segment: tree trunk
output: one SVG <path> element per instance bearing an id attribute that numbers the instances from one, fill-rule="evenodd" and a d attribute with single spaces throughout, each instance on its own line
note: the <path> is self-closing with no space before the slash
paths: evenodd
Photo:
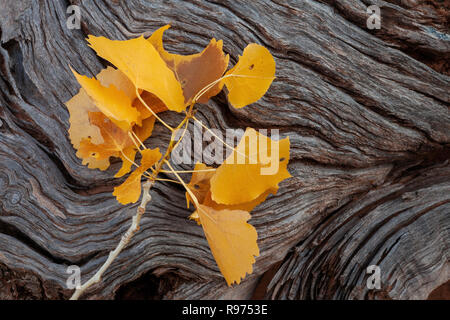
<path id="1" fill-rule="evenodd" d="M 448 1 L 381 1 L 381 28 L 372 30 L 367 29 L 367 6 L 380 2 L 368 0 L 276 1 L 115 1 L 0 0 L 0 299 L 58 299 L 71 297 L 66 285 L 68 265 L 81 266 L 83 283 L 98 270 L 130 224 L 137 205 L 120 206 L 110 192 L 121 181 L 112 178 L 120 162 L 103 171 L 87 169 L 76 156 L 67 133 L 69 115 L 64 103 L 79 91 L 79 87 L 68 65 L 91 77 L 107 65 L 86 44 L 87 34 L 127 40 L 170 23 L 172 27 L 165 37 L 168 50 L 184 54 L 196 52 L 206 46 L 211 37 L 224 40 L 224 47 L 234 65 L 246 44 L 253 42 L 266 46 L 274 56 L 277 66 L 276 79 L 263 99 L 243 109 L 234 109 L 228 106 L 224 92 L 199 109 L 197 116 L 212 128 L 276 128 L 291 141 L 290 179 L 283 182 L 278 193 L 254 210 L 250 222 L 256 227 L 261 255 L 257 258 L 253 273 L 240 285 L 228 288 L 218 269 L 200 226 L 189 220 L 182 188 L 169 183 L 157 183 L 152 190 L 153 199 L 143 218 L 141 229 L 128 246 L 106 272 L 101 282 L 91 288 L 83 298 L 122 299 L 130 298 L 169 299 L 243 298 L 296 299 L 424 299 L 450 279 L 449 249 L 450 245 L 450 81 L 450 40 L 449 29 L 450 9 Z M 73 3 L 81 7 L 81 29 L 68 30 L 66 8 Z M 164 127 L 157 125 L 148 145 L 154 146 L 168 143 L 169 135 Z M 367 267 L 373 265 L 380 267 L 381 288 L 369 289 Z M 163 117 L 174 124 L 181 115 L 166 113 Z"/>

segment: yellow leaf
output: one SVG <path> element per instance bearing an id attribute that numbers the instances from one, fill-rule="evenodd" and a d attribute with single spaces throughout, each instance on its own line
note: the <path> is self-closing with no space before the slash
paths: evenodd
<path id="1" fill-rule="evenodd" d="M 83 165 L 87 165 L 89 169 L 96 169 L 105 170 L 110 166 L 110 162 L 109 159 L 96 159 L 95 157 L 91 157 L 83 158 L 80 156 L 78 152 L 77 151 L 77 156 L 82 159 L 82 163 Z"/>
<path id="2" fill-rule="evenodd" d="M 270 189 L 265 192 L 255 199 L 251 201 L 237 204 L 230 205 L 220 204 L 211 199 L 210 182 L 216 171 L 204 171 L 202 170 L 214 169 L 202 163 L 197 163 L 195 167 L 190 181 L 188 187 L 194 195 L 199 203 L 220 211 L 224 209 L 233 210 L 241 210 L 250 212 L 261 203 L 264 202 L 269 195 L 278 193 L 276 189 Z M 198 216 L 196 212 L 189 217 L 199 223 Z M 185 193 L 188 207 L 190 202 L 192 201 L 188 192 Z"/>
<path id="3" fill-rule="evenodd" d="M 102 85 L 99 80 L 80 75 L 72 69 L 72 71 L 78 81 L 83 88 L 92 99 L 99 110 L 114 122 L 118 126 L 125 131 L 129 130 L 133 124 L 137 121 L 139 114 L 136 109 L 131 106 L 132 102 L 129 96 L 124 92 L 120 90 L 113 84 L 111 84 L 107 87 Z"/>
<path id="4" fill-rule="evenodd" d="M 170 53 L 165 50 L 163 44 L 163 35 L 164 31 L 165 31 L 171 27 L 170 25 L 166 25 L 162 27 L 161 27 L 155 31 L 154 31 L 152 35 L 147 39 L 152 46 L 157 50 L 161 57 L 173 71 L 175 64 L 175 60 L 180 59 L 180 55 Z"/>
<path id="5" fill-rule="evenodd" d="M 104 142 L 98 127 L 89 123 L 89 117 L 88 112 L 98 112 L 100 111 L 95 105 L 82 87 L 79 92 L 68 101 L 66 103 L 70 115 L 69 119 L 70 127 L 68 131 L 71 142 L 76 149 L 78 149 L 82 139 L 90 137 L 92 142 L 98 144 Z"/>
<path id="6" fill-rule="evenodd" d="M 134 160 L 137 150 L 136 146 L 130 138 L 127 132 L 124 132 L 100 112 L 94 112 L 89 114 L 90 122 L 99 127 L 105 142 L 99 144 L 94 144 L 88 139 L 83 139 L 81 142 L 78 155 L 83 158 L 92 157 L 98 160 L 107 160 L 112 156 L 121 158 L 123 163 L 121 168 L 114 177 L 121 177 L 130 171 L 132 163 Z M 142 127 L 136 125 L 132 128 L 141 141 L 145 141 L 151 134 L 154 126 L 155 118 L 151 117 L 142 121 Z"/>
<path id="7" fill-rule="evenodd" d="M 155 164 L 162 156 L 158 148 L 154 149 L 146 149 L 141 151 L 142 157 L 141 164 L 135 171 L 131 173 L 125 181 L 119 186 L 114 188 L 113 194 L 116 198 L 119 203 L 124 204 L 133 203 L 139 200 L 141 192 L 141 178 L 145 171 Z"/>
<path id="8" fill-rule="evenodd" d="M 229 55 L 225 55 L 222 48 L 223 44 L 222 40 L 217 41 L 213 38 L 208 45 L 202 52 L 190 55 L 181 55 L 169 53 L 164 49 L 162 40 L 164 31 L 171 27 L 167 25 L 155 31 L 148 40 L 154 46 L 168 66 L 173 70 L 182 86 L 186 105 L 190 104 L 195 95 L 202 89 L 222 76 L 228 65 L 229 59 Z M 222 89 L 222 84 L 218 83 L 203 94 L 200 98 L 198 102 L 205 103 L 213 96 L 219 93 Z"/>
<path id="9" fill-rule="evenodd" d="M 151 136 L 154 126 L 155 121 L 155 117 L 154 116 L 150 116 L 150 117 L 143 120 L 142 122 L 142 126 L 134 125 L 133 129 L 139 140 L 144 141 Z"/>
<path id="10" fill-rule="evenodd" d="M 104 37 L 96 37 L 91 35 L 87 38 L 90 45 L 97 53 L 101 57 L 109 61 L 125 74 L 134 84 L 136 88 L 142 89 L 152 93 L 162 100 L 169 110 L 180 112 L 185 109 L 183 92 L 180 84 L 177 80 L 173 72 L 166 64 L 157 51 L 147 40 L 142 37 L 123 41 L 117 40 L 110 40 Z"/>
<path id="11" fill-rule="evenodd" d="M 68 101 L 66 103 L 70 115 L 69 122 L 70 122 L 69 135 L 71 142 L 76 150 L 79 148 L 80 143 L 83 138 L 90 138 L 92 143 L 99 144 L 104 142 L 98 127 L 90 124 L 88 112 L 98 112 L 100 111 L 83 88 L 81 88 L 77 94 Z M 130 85 L 132 85 L 134 95 L 134 86 L 120 71 L 108 66 L 107 68 L 102 70 L 97 76 L 97 78 L 103 86 L 108 86 L 113 83 L 118 89 L 123 91 L 128 94 Z M 89 166 L 89 168 L 97 168 L 93 162 L 97 162 L 93 158 L 91 159 L 86 159 Z M 136 96 L 130 96 L 130 100 Z M 105 169 L 109 166 L 109 161 L 108 164 Z M 102 168 L 105 164 L 103 162 Z"/>
<path id="12" fill-rule="evenodd" d="M 279 141 L 275 141 L 257 132 L 253 129 L 247 127 L 247 130 L 236 148 L 225 161 L 216 171 L 214 175 L 211 179 L 211 186 L 212 200 L 220 204 L 232 205 L 250 202 L 256 199 L 269 190 L 278 191 L 278 183 L 291 176 L 287 170 L 290 143 L 288 138 Z"/>
<path id="13" fill-rule="evenodd" d="M 246 274 L 250 274 L 254 271 L 252 266 L 255 261 L 255 256 L 259 256 L 259 249 L 257 243 L 257 233 L 254 227 L 247 223 L 250 218 L 250 213 L 240 210 L 222 210 L 218 211 L 203 205 L 199 205 L 197 212 L 206 237 L 214 257 L 220 270 L 229 286 L 235 282 L 239 285 L 241 278 L 245 278 Z"/>
<path id="14" fill-rule="evenodd" d="M 106 144 L 106 152 L 102 150 L 105 146 L 103 137 L 100 129 L 103 125 L 103 118 L 91 123 L 89 116 L 89 112 L 100 112 L 100 109 L 96 107 L 93 101 L 82 87 L 78 93 L 66 103 L 70 116 L 69 120 L 70 122 L 69 135 L 72 143 L 77 151 L 77 156 L 81 158 L 83 165 L 87 165 L 91 169 L 95 169 L 106 170 L 110 164 L 109 157 L 113 156 L 121 158 L 123 163 L 121 168 L 114 177 L 121 177 L 130 171 L 132 164 L 129 160 L 134 160 L 137 149 L 133 143 L 125 134 L 119 132 L 122 138 L 126 143 L 122 144 L 122 152 L 115 150 L 116 145 L 111 140 Z M 119 70 L 112 67 L 108 67 L 100 72 L 96 77 L 102 86 L 107 87 L 112 85 L 125 94 L 133 102 L 132 105 L 140 113 L 135 124 L 132 129 L 137 135 L 141 141 L 145 141 L 151 135 L 155 120 L 154 116 L 142 105 L 136 95 L 134 84 Z M 144 91 L 141 96 L 154 111 L 156 113 L 167 109 L 163 103 L 153 95 Z M 81 151 L 79 150 L 81 141 L 83 146 Z M 155 100 L 159 102 L 155 106 Z M 110 125 L 110 129 L 115 127 Z"/>
<path id="15" fill-rule="evenodd" d="M 70 122 L 69 135 L 71 142 L 76 150 L 78 149 L 80 143 L 83 138 L 90 138 L 92 143 L 99 144 L 104 142 L 98 127 L 90 124 L 88 112 L 98 112 L 100 111 L 83 88 L 81 88 L 77 94 L 68 101 L 66 103 L 70 115 L 69 122 Z M 109 86 L 112 84 L 117 88 L 127 94 L 132 101 L 136 97 L 135 94 L 134 86 L 123 73 L 118 70 L 111 67 L 107 67 L 97 74 L 97 78 L 103 86 Z"/>
<path id="16" fill-rule="evenodd" d="M 69 123 L 70 121 L 69 136 L 72 144 L 77 151 L 80 147 L 80 143 L 83 139 L 88 138 L 95 144 L 99 144 L 103 143 L 103 138 L 98 127 L 90 124 L 89 119 L 88 112 L 99 112 L 99 109 L 94 104 L 82 87 L 77 95 L 71 98 L 66 104 L 70 114 Z M 82 164 L 87 166 L 91 169 L 97 169 L 104 170 L 108 168 L 110 164 L 109 159 L 98 159 L 89 156 L 84 158 L 77 152 L 77 156 L 82 159 Z"/>
<path id="17" fill-rule="evenodd" d="M 225 74 L 225 77 L 222 81 L 226 86 L 228 90 L 228 99 L 232 106 L 236 108 L 241 108 L 258 100 L 262 97 L 269 88 L 274 78 L 275 72 L 275 62 L 269 51 L 264 47 L 260 45 L 252 43 L 245 48 L 236 65 Z"/>
<path id="18" fill-rule="evenodd" d="M 103 70 L 106 72 L 100 72 L 96 77 L 100 82 L 103 86 L 108 87 L 112 85 L 118 89 L 126 94 L 132 102 L 136 97 L 136 93 L 134 85 L 123 72 L 110 66 Z"/>
<path id="19" fill-rule="evenodd" d="M 106 159 L 112 156 L 118 156 L 118 152 L 133 144 L 127 133 L 123 131 L 101 112 L 90 112 L 89 115 L 90 123 L 99 127 L 104 141 L 102 144 L 93 144 L 90 139 L 83 139 L 80 144 L 79 153 L 83 159 L 90 156 L 98 159 Z"/>

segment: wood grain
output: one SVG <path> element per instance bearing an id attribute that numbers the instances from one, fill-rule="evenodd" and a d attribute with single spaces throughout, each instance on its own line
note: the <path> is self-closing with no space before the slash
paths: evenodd
<path id="1" fill-rule="evenodd" d="M 246 44 L 254 42 L 267 46 L 277 62 L 277 78 L 264 98 L 250 106 L 236 111 L 227 104 L 224 92 L 205 105 L 199 106 L 198 117 L 212 128 L 276 128 L 291 139 L 291 160 L 289 169 L 294 177 L 284 182 L 279 192 L 255 210 L 250 221 L 258 230 L 261 255 L 257 260 L 254 273 L 239 286 L 229 289 L 219 272 L 200 227 L 187 219 L 183 189 L 171 184 L 158 183 L 152 191 L 152 203 L 142 221 L 142 227 L 129 246 L 105 274 L 103 281 L 91 289 L 84 298 L 113 299 L 120 288 L 150 276 L 149 288 L 159 282 L 152 297 L 171 299 L 249 298 L 267 270 L 278 264 L 275 275 L 264 290 L 266 298 L 298 299 L 309 298 L 373 298 L 408 299 L 425 298 L 436 288 L 450 279 L 448 251 L 450 246 L 449 173 L 450 112 L 449 76 L 450 38 L 448 24 L 448 4 L 444 1 L 396 1 L 382 2 L 382 30 L 368 31 L 366 7 L 376 1 L 341 0 L 337 1 L 261 1 L 249 2 L 225 1 L 57 1 L 5 0 L 0 3 L 0 163 L 0 298 L 56 299 L 70 297 L 70 290 L 66 289 L 66 266 L 79 265 L 85 281 L 97 270 L 128 227 L 136 205 L 120 206 L 111 194 L 112 188 L 121 181 L 112 178 L 120 163 L 103 172 L 82 166 L 68 138 L 68 112 L 64 104 L 80 89 L 68 66 L 91 77 L 107 65 L 87 45 L 84 38 L 89 34 L 117 39 L 128 39 L 170 23 L 173 27 L 166 32 L 167 50 L 183 54 L 197 52 L 207 45 L 211 37 L 224 40 L 224 47 L 234 65 Z M 371 264 L 380 264 L 383 274 L 382 289 L 373 293 L 365 287 L 365 268 Z M 81 5 L 81 30 L 68 30 L 66 9 L 69 4 Z M 170 134 L 158 124 L 148 146 L 163 146 Z M 181 116 L 167 113 L 164 118 L 173 125 Z"/>

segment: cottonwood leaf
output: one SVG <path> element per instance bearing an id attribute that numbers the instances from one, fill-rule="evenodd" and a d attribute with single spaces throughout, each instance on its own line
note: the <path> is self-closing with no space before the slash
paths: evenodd
<path id="1" fill-rule="evenodd" d="M 114 155 L 121 158 L 122 160 L 122 165 L 118 172 L 116 173 L 114 177 L 116 178 L 121 177 L 128 173 L 131 170 L 137 151 L 136 147 L 134 145 L 130 145 L 130 146 L 124 148 L 120 154 Z"/>
<path id="2" fill-rule="evenodd" d="M 269 190 L 278 191 L 278 183 L 291 176 L 287 170 L 289 155 L 290 142 L 288 137 L 279 141 L 275 141 L 257 132 L 254 129 L 248 128 L 238 145 L 221 166 L 216 171 L 210 182 L 211 186 L 211 199 L 220 204 L 231 205 L 250 202 L 256 199 Z"/>
<path id="3" fill-rule="evenodd" d="M 96 150 L 102 148 L 104 140 L 99 127 L 91 122 L 89 118 L 89 112 L 101 112 L 92 99 L 86 92 L 86 90 L 82 87 L 79 92 L 66 103 L 70 116 L 69 120 L 70 124 L 69 133 L 70 140 L 77 151 L 77 156 L 83 160 L 82 163 L 92 169 L 106 170 L 110 164 L 108 155 L 100 158 Z M 151 136 L 155 120 L 153 115 L 140 101 L 137 97 L 134 84 L 119 70 L 112 67 L 108 67 L 100 72 L 96 77 L 102 86 L 107 87 L 113 86 L 122 92 L 133 102 L 132 106 L 140 113 L 132 129 L 142 142 Z M 121 152 L 109 152 L 114 156 L 122 159 L 122 167 L 114 177 L 120 177 L 129 172 L 132 164 L 129 160 L 134 161 L 135 156 L 137 149 L 132 141 L 128 140 Z M 151 109 L 156 113 L 167 110 L 167 107 L 155 96 L 147 91 L 139 90 L 144 100 Z M 80 144 L 83 139 L 86 139 L 83 143 L 84 148 L 89 147 L 96 157 L 88 155 L 88 152 L 79 152 Z M 100 122 L 96 123 L 101 126 Z"/>
<path id="4" fill-rule="evenodd" d="M 241 108 L 258 100 L 264 95 L 269 88 L 274 78 L 275 72 L 275 62 L 268 49 L 260 45 L 252 43 L 245 48 L 236 65 L 226 73 L 222 83 L 225 84 L 228 90 L 228 100 L 234 108 Z"/>
<path id="5" fill-rule="evenodd" d="M 116 197 L 117 201 L 124 205 L 130 203 L 137 202 L 140 196 L 141 192 L 141 179 L 144 172 L 154 165 L 157 161 L 161 159 L 162 155 L 159 150 L 159 148 L 154 149 L 146 149 L 141 151 L 142 157 L 140 166 L 132 172 L 122 184 L 114 188 L 113 195 Z"/>
<path id="6" fill-rule="evenodd" d="M 257 234 L 256 229 L 246 222 L 251 218 L 248 212 L 240 210 L 217 210 L 200 204 L 197 209 L 199 220 L 202 226 L 213 255 L 221 272 L 229 286 L 235 282 L 239 285 L 241 278 L 245 278 L 246 274 L 250 274 L 254 271 L 252 266 L 255 261 L 255 257 L 259 255 L 259 249 L 257 243 Z"/>
<path id="7" fill-rule="evenodd" d="M 124 131 L 128 131 L 133 124 L 137 122 L 140 113 L 132 106 L 132 101 L 126 93 L 118 89 L 114 84 L 110 84 L 108 87 L 101 84 L 99 80 L 80 75 L 72 69 L 71 69 L 77 80 L 82 87 L 93 101 L 98 109 L 119 127 Z"/>
<path id="8" fill-rule="evenodd" d="M 174 72 L 183 89 L 185 104 L 189 105 L 196 94 L 205 87 L 221 77 L 227 69 L 229 60 L 229 55 L 225 55 L 223 51 L 223 44 L 222 40 L 217 41 L 213 38 L 205 49 L 199 53 L 188 55 L 180 55 L 167 52 L 163 46 L 163 35 L 164 31 L 171 27 L 167 25 L 155 31 L 148 40 L 156 49 L 167 64 Z M 219 82 L 206 92 L 199 98 L 198 102 L 205 103 L 213 96 L 219 93 L 222 89 L 223 85 Z"/>
<path id="9" fill-rule="evenodd" d="M 69 137 L 74 148 L 78 151 L 80 146 L 80 142 L 85 138 L 89 138 L 93 143 L 98 144 L 103 143 L 103 138 L 98 127 L 90 124 L 88 112 L 99 112 L 99 110 L 92 101 L 82 87 L 77 95 L 71 98 L 66 104 L 70 114 L 69 123 L 70 121 Z M 89 156 L 83 158 L 77 151 L 77 156 L 83 160 L 82 164 L 87 166 L 91 169 L 96 169 L 105 170 L 109 167 L 110 163 L 108 159 L 99 159 Z"/>
<path id="10" fill-rule="evenodd" d="M 217 210 L 222 210 L 226 209 L 231 210 L 241 210 L 250 212 L 261 203 L 264 202 L 269 195 L 278 193 L 276 189 L 270 189 L 265 192 L 255 199 L 251 201 L 232 205 L 219 204 L 212 199 L 210 181 L 216 171 L 202 171 L 212 169 L 214 168 L 202 163 L 197 163 L 192 174 L 191 180 L 187 185 L 196 198 L 199 203 Z M 192 219 L 199 223 L 200 223 L 197 212 L 195 212 L 189 217 Z M 188 192 L 185 193 L 188 208 L 189 204 L 192 200 Z"/>
<path id="11" fill-rule="evenodd" d="M 89 123 L 89 112 L 101 112 L 99 110 L 83 88 L 81 88 L 78 93 L 65 103 L 67 107 L 70 115 L 69 119 L 70 127 L 68 131 L 71 142 L 75 149 L 78 150 L 82 139 L 86 138 L 90 138 L 91 142 L 95 144 L 99 144 L 103 143 L 103 138 L 98 127 Z M 130 86 L 132 87 L 132 91 L 134 92 L 134 86 L 123 73 L 111 67 L 102 70 L 96 77 L 104 87 L 113 84 L 118 88 L 128 94 Z M 99 160 L 92 157 L 83 158 L 83 165 L 88 165 L 89 168 L 94 169 L 99 169 L 104 170 L 109 167 L 109 159 L 103 159 Z"/>
<path id="12" fill-rule="evenodd" d="M 106 159 L 112 156 L 116 156 L 128 146 L 133 144 L 127 133 L 120 128 L 101 112 L 89 112 L 89 117 L 90 123 L 96 126 L 100 129 L 104 142 L 100 144 L 93 144 L 89 138 L 81 140 L 79 151 L 79 154 L 84 158 L 91 156 L 97 159 Z"/>
<path id="13" fill-rule="evenodd" d="M 167 107 L 170 110 L 179 112 L 185 110 L 184 98 L 182 89 L 173 72 L 167 65 L 155 48 L 142 36 L 138 38 L 127 40 L 111 40 L 104 37 L 97 37 L 90 35 L 87 40 L 99 56 L 109 61 L 120 70 L 134 83 L 135 87 L 152 93 L 158 97 Z"/>

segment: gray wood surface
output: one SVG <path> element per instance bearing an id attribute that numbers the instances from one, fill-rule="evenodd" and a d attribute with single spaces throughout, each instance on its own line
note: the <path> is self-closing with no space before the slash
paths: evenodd
<path id="1" fill-rule="evenodd" d="M 67 265 L 80 265 L 84 281 L 95 273 L 128 226 L 137 205 L 121 206 L 112 195 L 112 188 L 121 181 L 112 178 L 121 162 L 103 172 L 82 166 L 70 142 L 67 132 L 69 115 L 64 103 L 79 91 L 79 86 L 70 71 L 69 64 L 83 74 L 93 76 L 107 65 L 87 45 L 84 38 L 89 34 L 117 39 L 128 39 L 170 23 L 172 27 L 166 34 L 166 48 L 177 53 L 194 53 L 204 48 L 212 37 L 222 40 L 233 65 L 247 43 L 255 42 L 267 46 L 277 62 L 277 77 L 264 99 L 237 111 L 227 104 L 225 92 L 198 108 L 198 116 L 212 128 L 276 128 L 291 139 L 290 179 L 283 182 L 280 191 L 254 210 L 250 221 L 258 230 L 261 255 L 257 259 L 253 273 L 239 286 L 228 288 L 216 265 L 200 226 L 189 220 L 182 188 L 159 182 L 152 191 L 153 201 L 142 221 L 142 229 L 106 273 L 102 282 L 91 289 L 84 297 L 105 299 L 135 297 L 176 299 L 251 298 L 258 290 L 258 296 L 277 299 L 330 298 L 426 299 L 432 290 L 450 279 L 449 249 L 450 245 L 450 111 L 450 64 L 449 5 L 448 1 L 375 1 L 361 0 L 311 1 L 114 1 L 0 0 L 0 299 L 22 298 L 39 299 L 69 298 L 71 291 L 66 289 Z M 382 286 L 381 290 L 367 290 L 365 267 L 373 264 L 381 266 Z M 378 2 L 381 6 L 381 30 L 367 30 L 366 6 Z M 71 4 L 81 5 L 81 30 L 66 29 L 66 7 Z M 166 144 L 170 135 L 158 124 L 148 145 L 154 146 Z M 174 125 L 180 115 L 163 114 Z"/>

